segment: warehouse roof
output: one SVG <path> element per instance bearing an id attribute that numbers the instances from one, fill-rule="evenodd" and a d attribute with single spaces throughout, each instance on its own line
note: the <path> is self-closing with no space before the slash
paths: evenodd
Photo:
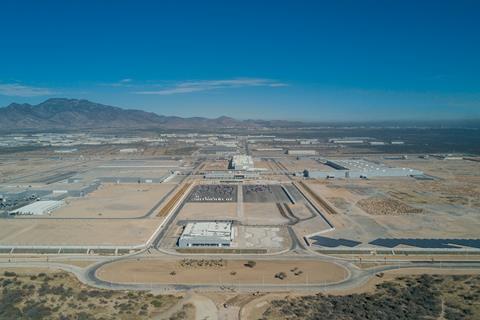
<path id="1" fill-rule="evenodd" d="M 193 222 L 187 224 L 183 233 L 181 237 L 224 237 L 230 239 L 231 234 L 231 230 L 232 222 Z"/>
<path id="2" fill-rule="evenodd" d="M 52 210 L 58 207 L 63 204 L 63 201 L 44 200 L 46 201 L 37 201 L 30 204 L 17 209 L 10 212 L 11 214 L 30 215 L 40 215 Z"/>

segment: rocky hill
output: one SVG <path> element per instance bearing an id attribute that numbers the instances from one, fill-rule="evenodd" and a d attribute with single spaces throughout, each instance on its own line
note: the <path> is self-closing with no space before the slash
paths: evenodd
<path id="1" fill-rule="evenodd" d="M 6 107 L 0 109 L 0 130 L 4 131 L 27 130 L 77 129 L 90 128 L 96 129 L 123 128 L 157 128 L 180 129 L 219 128 L 240 127 L 257 127 L 266 124 L 261 121 L 240 121 L 224 116 L 212 119 L 199 117 L 185 118 L 170 116 L 164 116 L 139 110 L 125 109 L 92 102 L 85 100 L 58 98 L 53 98 L 36 105 L 12 103 Z"/>

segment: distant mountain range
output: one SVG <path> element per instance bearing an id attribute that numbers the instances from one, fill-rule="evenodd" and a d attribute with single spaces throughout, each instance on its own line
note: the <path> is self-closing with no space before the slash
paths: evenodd
<path id="1" fill-rule="evenodd" d="M 185 118 L 173 116 L 165 116 L 139 110 L 127 109 L 100 104 L 85 100 L 58 98 L 53 98 L 36 105 L 12 103 L 6 107 L 0 109 L 0 130 L 50 130 L 54 129 L 65 130 L 85 129 L 89 128 L 98 129 L 114 129 L 118 128 L 133 129 L 137 128 L 150 129 L 158 128 L 175 129 L 232 128 L 245 128 L 266 126 L 283 123 L 282 121 L 238 120 L 224 116 L 212 119 L 199 117 Z"/>
<path id="2" fill-rule="evenodd" d="M 7 132 L 23 131 L 74 130 L 86 129 L 97 130 L 148 129 L 189 129 L 193 130 L 231 128 L 239 129 L 276 128 L 321 127 L 366 128 L 371 127 L 377 128 L 416 127 L 446 128 L 450 127 L 463 128 L 480 128 L 480 119 L 438 121 L 393 121 L 371 122 L 351 122 L 309 123 L 296 121 L 274 120 L 239 120 L 224 116 L 216 118 L 209 118 L 197 117 L 185 118 L 173 116 L 165 116 L 154 113 L 131 109 L 125 109 L 96 103 L 86 100 L 59 98 L 53 98 L 36 105 L 12 103 L 6 107 L 0 108 L 0 132 Z"/>

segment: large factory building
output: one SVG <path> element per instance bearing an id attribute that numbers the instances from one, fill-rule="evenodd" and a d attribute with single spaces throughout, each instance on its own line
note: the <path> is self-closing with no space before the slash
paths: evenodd
<path id="1" fill-rule="evenodd" d="M 418 176 L 423 175 L 423 172 L 419 170 L 408 168 L 397 168 L 389 167 L 383 164 L 374 163 L 369 161 L 358 159 L 352 160 L 328 160 L 324 163 L 335 170 L 326 171 L 318 170 L 304 170 L 304 177 L 315 178 L 363 178 L 386 177 L 401 177 Z"/>
<path id="2" fill-rule="evenodd" d="M 65 203 L 62 201 L 46 200 L 44 201 L 37 201 L 30 204 L 9 212 L 10 215 L 42 215 L 51 213 L 54 210 L 58 208 Z"/>
<path id="3" fill-rule="evenodd" d="M 247 155 L 234 155 L 231 160 L 230 165 L 231 169 L 238 170 L 246 170 L 244 171 L 253 170 L 254 168 L 254 163 L 252 157 Z"/>
<path id="4" fill-rule="evenodd" d="M 178 244 L 179 248 L 198 247 L 229 247 L 234 238 L 234 231 L 231 221 L 212 221 L 208 222 L 189 222 L 185 227 L 182 234 L 179 239 Z"/>

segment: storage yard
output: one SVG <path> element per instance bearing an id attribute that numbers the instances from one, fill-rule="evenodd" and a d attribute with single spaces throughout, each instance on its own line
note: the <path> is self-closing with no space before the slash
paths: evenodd
<path id="1" fill-rule="evenodd" d="M 228 185 L 199 185 L 195 186 L 190 195 L 188 201 L 193 202 L 236 202 L 236 186 Z"/>
<path id="2" fill-rule="evenodd" d="M 253 202 L 257 203 L 280 202 L 289 202 L 289 200 L 285 193 L 279 185 L 244 185 L 243 188 L 244 197 L 244 201 L 248 203 Z"/>

